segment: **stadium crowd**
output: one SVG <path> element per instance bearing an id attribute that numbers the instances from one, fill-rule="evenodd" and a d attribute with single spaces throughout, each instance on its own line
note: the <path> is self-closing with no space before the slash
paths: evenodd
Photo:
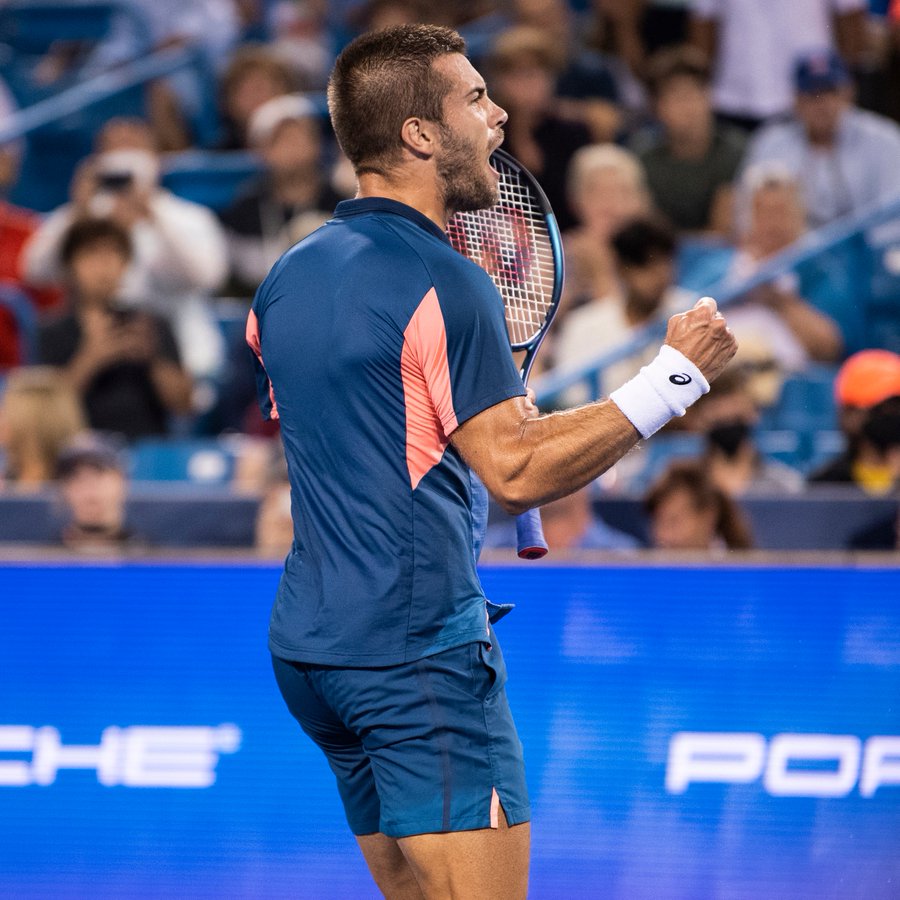
<path id="1" fill-rule="evenodd" d="M 754 547 L 754 534 L 739 505 L 748 497 L 804 497 L 830 483 L 879 499 L 900 493 L 900 0 L 577 0 L 128 0 L 136 15 L 111 14 L 107 30 L 23 47 L 0 13 L 0 124 L 12 122 L 36 100 L 63 94 L 152 53 L 191 48 L 196 63 L 144 84 L 132 105 L 96 119 L 90 102 L 76 115 L 90 151 L 73 159 L 62 128 L 53 143 L 27 135 L 0 145 L 0 499 L 57 491 L 71 510 L 58 531 L 58 543 L 76 549 L 147 547 L 125 520 L 128 481 L 161 478 L 216 485 L 260 500 L 255 543 L 266 555 L 283 553 L 290 541 L 289 501 L 279 460 L 277 424 L 260 420 L 243 325 L 253 292 L 280 254 L 326 221 L 337 202 L 354 193 L 353 177 L 330 131 L 322 94 L 334 56 L 355 33 L 412 20 L 458 27 L 494 98 L 509 113 L 505 144 L 541 181 L 562 227 L 568 276 L 558 318 L 539 358 L 541 383 L 587 369 L 624 344 L 630 349 L 599 371 L 596 388 L 605 395 L 648 361 L 639 336 L 706 293 L 728 295 L 728 319 L 741 345 L 737 358 L 710 396 L 584 492 L 546 511 L 559 548 L 631 551 L 642 545 L 703 552 Z M 648 526 L 638 538 L 602 521 L 604 496 L 640 498 Z M 848 537 L 847 548 L 899 550 L 900 514 Z M 590 378 L 574 381 L 545 402 L 565 406 L 591 399 Z M 57 166 L 62 167 L 69 195 L 36 202 Z M 508 546 L 510 529 L 497 521 L 486 546 Z M 778 261 L 803 248 L 794 265 L 777 267 Z"/>

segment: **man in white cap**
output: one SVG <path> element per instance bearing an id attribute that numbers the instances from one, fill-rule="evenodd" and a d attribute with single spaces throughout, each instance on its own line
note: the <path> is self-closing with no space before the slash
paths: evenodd
<path id="1" fill-rule="evenodd" d="M 250 119 L 248 131 L 250 144 L 260 154 L 265 166 L 264 174 L 251 182 L 232 205 L 222 215 L 228 238 L 232 270 L 231 287 L 234 293 L 251 296 L 279 256 L 294 243 L 326 221 L 341 198 L 334 192 L 324 177 L 322 123 L 318 112 L 310 100 L 298 93 L 274 98 L 257 109 Z"/>

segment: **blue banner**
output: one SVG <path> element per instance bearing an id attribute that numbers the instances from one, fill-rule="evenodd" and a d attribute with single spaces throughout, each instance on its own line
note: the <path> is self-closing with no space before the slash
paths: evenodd
<path id="1" fill-rule="evenodd" d="M 561 567 L 537 566 L 484 567 L 481 576 L 491 599 L 517 602 L 517 609 L 497 627 L 510 672 L 509 696 L 525 748 L 533 810 L 532 898 L 900 897 L 900 569 L 815 568 Z M 141 564 L 23 565 L 0 568 L 0 897 L 368 898 L 378 896 L 348 829 L 326 763 L 289 716 L 276 689 L 266 648 L 267 617 L 280 570 L 272 565 Z"/>

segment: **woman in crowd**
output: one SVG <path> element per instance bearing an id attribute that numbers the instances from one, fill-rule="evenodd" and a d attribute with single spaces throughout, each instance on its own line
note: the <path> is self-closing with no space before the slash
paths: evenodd
<path id="1" fill-rule="evenodd" d="M 0 407 L 0 447 L 6 455 L 0 485 L 23 491 L 40 489 L 53 479 L 59 454 L 72 438 L 86 427 L 85 417 L 77 394 L 62 373 L 50 367 L 36 366 L 15 369 L 9 374 Z"/>
<path id="2" fill-rule="evenodd" d="M 618 289 L 614 256 L 611 245 L 613 233 L 626 222 L 650 211 L 651 205 L 641 164 L 633 153 L 612 144 L 585 146 L 574 155 L 568 174 L 568 196 L 579 223 L 565 235 L 566 261 L 566 284 L 564 300 L 569 308 L 580 305 L 593 299 L 614 294 Z"/>
<path id="3" fill-rule="evenodd" d="M 672 463 L 651 487 L 645 498 L 645 506 L 650 518 L 651 543 L 654 548 L 671 551 L 692 551 L 743 550 L 752 548 L 753 541 L 750 529 L 739 507 L 723 490 L 715 485 L 709 476 L 703 463 L 695 460 L 683 460 Z"/>

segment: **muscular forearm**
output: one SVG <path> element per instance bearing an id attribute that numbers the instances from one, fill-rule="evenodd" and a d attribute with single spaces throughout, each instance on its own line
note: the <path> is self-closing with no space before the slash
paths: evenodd
<path id="1" fill-rule="evenodd" d="M 535 506 L 539 506 L 576 491 L 596 478 L 622 458 L 640 439 L 641 435 L 612 401 L 604 400 L 575 409 L 522 420 L 517 439 L 502 441 L 497 445 L 484 447 L 484 454 L 502 454 L 507 464 L 500 466 L 496 460 L 469 460 L 477 472 L 480 468 L 495 474 L 494 483 L 485 484 L 494 497 L 511 513 L 518 513 Z"/>
<path id="2" fill-rule="evenodd" d="M 456 428 L 450 440 L 497 501 L 510 513 L 521 512 L 574 492 L 600 475 L 630 450 L 642 436 L 650 437 L 674 415 L 683 415 L 687 407 L 709 389 L 708 380 L 715 378 L 734 354 L 737 345 L 711 298 L 702 298 L 691 310 L 670 318 L 665 344 L 656 359 L 606 400 L 567 411 L 540 416 L 525 398 L 515 397 L 485 409 Z"/>

